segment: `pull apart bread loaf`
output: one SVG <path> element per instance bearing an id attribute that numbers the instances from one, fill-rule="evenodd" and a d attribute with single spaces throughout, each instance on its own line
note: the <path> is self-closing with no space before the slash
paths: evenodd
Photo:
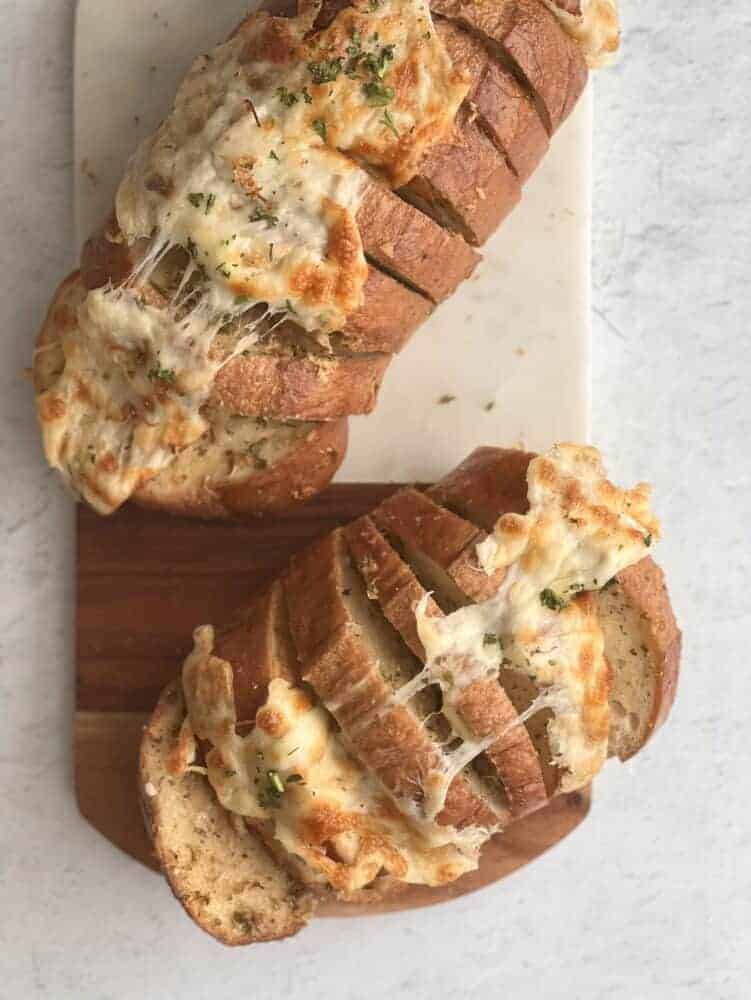
<path id="1" fill-rule="evenodd" d="M 667 716 L 676 690 L 681 641 L 661 571 L 647 554 L 661 537 L 645 485 L 623 491 L 607 481 L 598 451 L 559 444 L 544 456 L 482 448 L 433 489 L 402 489 L 368 515 L 328 536 L 294 559 L 284 576 L 244 608 L 236 624 L 222 631 L 200 627 L 180 679 L 166 689 L 144 733 L 140 761 L 140 787 L 147 825 L 165 874 L 177 898 L 200 927 L 227 944 L 247 944 L 297 933 L 324 899 L 375 903 L 414 886 L 442 887 L 477 867 L 484 843 L 558 794 L 586 787 L 611 755 L 626 760 L 638 751 Z"/>
<path id="2" fill-rule="evenodd" d="M 327 0 L 301 0 L 293 17 L 258 12 L 244 21 L 229 40 L 196 62 L 179 90 L 173 111 L 133 157 L 117 195 L 114 216 L 83 250 L 80 270 L 63 283 L 52 305 L 35 352 L 35 381 L 46 456 L 78 496 L 105 515 L 129 500 L 187 514 L 212 516 L 269 511 L 324 487 L 343 459 L 348 415 L 370 412 L 389 361 L 428 316 L 477 267 L 479 247 L 517 204 L 522 188 L 585 87 L 588 72 L 618 47 L 618 24 L 613 0 Z"/>

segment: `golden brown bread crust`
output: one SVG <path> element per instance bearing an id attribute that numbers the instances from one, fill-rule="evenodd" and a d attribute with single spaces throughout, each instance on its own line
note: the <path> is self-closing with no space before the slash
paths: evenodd
<path id="1" fill-rule="evenodd" d="M 410 339 L 415 332 L 429 317 L 433 310 L 433 303 L 426 297 L 412 290 L 383 272 L 370 267 L 364 291 L 364 305 L 348 317 L 345 331 L 340 334 L 343 345 L 351 351 L 398 353 Z"/>
<path id="2" fill-rule="evenodd" d="M 373 183 L 369 187 L 358 212 L 357 219 L 366 253 L 381 267 L 438 303 L 451 296 L 461 282 L 472 274 L 480 259 L 478 254 L 460 237 L 448 232 L 382 185 Z"/>
<path id="3" fill-rule="evenodd" d="M 346 416 L 367 414 L 373 410 L 384 374 L 392 358 L 386 354 L 311 354 L 298 356 L 281 354 L 250 353 L 236 358 L 220 370 L 215 381 L 212 396 L 221 405 L 235 413 L 272 419 L 315 421 L 335 420 Z"/>
<path id="4" fill-rule="evenodd" d="M 517 205 L 522 194 L 518 178 L 478 125 L 472 108 L 465 104 L 460 110 L 451 133 L 445 140 L 436 144 L 429 150 L 421 164 L 420 172 L 400 193 L 448 228 L 460 234 L 472 245 L 482 245 Z"/>
<path id="5" fill-rule="evenodd" d="M 485 447 L 477 449 L 451 473 L 427 491 L 431 499 L 488 532 L 492 532 L 498 518 L 505 513 L 526 513 L 528 508 L 526 475 L 529 464 L 534 455 L 521 450 Z"/>
<path id="6" fill-rule="evenodd" d="M 553 134 L 572 111 L 587 82 L 588 72 L 582 49 L 563 29 L 554 15 L 538 0 L 431 0 L 431 10 L 467 28 L 485 40 L 515 68 L 532 89 L 549 133 Z"/>
<path id="7" fill-rule="evenodd" d="M 475 526 L 436 504 L 427 496 L 412 488 L 401 491 L 385 501 L 372 515 L 377 526 L 389 537 L 395 538 L 410 551 L 414 548 L 444 570 L 469 599 L 476 601 L 486 600 L 496 592 L 503 578 L 504 570 L 489 575 L 479 566 L 476 548 L 487 536 Z"/>
<path id="8" fill-rule="evenodd" d="M 639 609 L 640 615 L 646 626 L 646 640 L 650 645 L 658 673 L 655 683 L 655 695 L 645 735 L 626 755 L 621 755 L 621 759 L 627 759 L 636 754 L 665 722 L 674 704 L 679 677 L 682 648 L 682 634 L 678 626 L 667 589 L 664 573 L 650 556 L 619 574 L 617 578 L 619 588 L 631 605 Z"/>
<path id="9" fill-rule="evenodd" d="M 479 39 L 449 21 L 438 20 L 437 28 L 454 62 L 470 73 L 472 85 L 467 101 L 477 111 L 481 125 L 505 156 L 521 182 L 526 182 L 541 161 L 549 147 L 548 134 L 527 88 L 489 52 Z"/>

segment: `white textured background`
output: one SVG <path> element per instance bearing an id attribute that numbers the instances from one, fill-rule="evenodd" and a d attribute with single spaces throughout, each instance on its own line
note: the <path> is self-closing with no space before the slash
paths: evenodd
<path id="1" fill-rule="evenodd" d="M 72 562 L 71 507 L 41 463 L 30 390 L 19 374 L 29 361 L 30 341 L 55 282 L 72 263 L 71 43 L 74 0 L 0 0 L 0 343 L 0 535 L 0 998 L 108 998 L 364 998 L 593 998 L 739 1000 L 751 994 L 751 848 L 747 711 L 751 701 L 749 544 L 750 310 L 745 278 L 751 262 L 751 171 L 748 164 L 751 19 L 746 3 L 629 0 L 625 5 L 626 57 L 598 83 L 595 178 L 595 339 L 594 432 L 619 480 L 652 477 L 668 533 L 661 551 L 685 633 L 684 675 L 674 717 L 647 752 L 626 768 L 611 765 L 598 783 L 594 815 L 571 839 L 521 875 L 478 896 L 428 913 L 346 922 L 319 921 L 295 942 L 241 952 L 222 951 L 184 920 L 161 882 L 116 852 L 78 817 L 72 796 L 70 759 Z"/>

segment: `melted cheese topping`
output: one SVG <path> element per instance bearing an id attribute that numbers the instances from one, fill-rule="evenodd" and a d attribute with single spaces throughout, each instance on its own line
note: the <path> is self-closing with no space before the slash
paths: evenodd
<path id="1" fill-rule="evenodd" d="M 543 0 L 562 23 L 565 28 L 582 46 L 589 66 L 596 69 L 610 64 L 618 50 L 620 42 L 620 27 L 617 0 L 576 0 L 572 3 L 568 0 Z"/>
<path id="2" fill-rule="evenodd" d="M 428 145 L 445 135 L 467 90 L 467 82 L 453 68 L 423 0 L 383 0 L 376 6 L 364 2 L 342 11 L 327 29 L 307 35 L 307 20 L 275 18 L 263 13 L 249 19 L 234 38 L 197 62 L 180 89 L 172 114 L 135 157 L 117 196 L 117 219 L 129 243 L 141 237 L 190 248 L 230 305 L 237 296 L 291 311 L 307 330 L 334 331 L 360 306 L 367 271 L 355 217 L 368 176 L 357 164 L 363 161 L 397 187 L 411 178 Z"/>
<path id="3" fill-rule="evenodd" d="M 401 695 L 407 697 L 426 684 L 439 683 L 449 708 L 467 685 L 481 678 L 497 677 L 502 666 L 523 672 L 543 690 L 535 709 L 552 708 L 554 715 L 547 729 L 555 762 L 565 770 L 561 788 L 569 791 L 588 783 L 606 760 L 609 723 L 609 671 L 604 656 L 604 642 L 593 605 L 586 592 L 601 589 L 619 572 L 642 559 L 659 535 L 659 525 L 649 509 L 649 488 L 643 484 L 624 492 L 607 481 L 599 453 L 595 449 L 560 444 L 531 462 L 528 472 L 529 514 L 502 516 L 492 536 L 479 546 L 478 556 L 488 575 L 506 569 L 502 584 L 494 597 L 439 619 L 426 614 L 427 601 L 416 608 L 418 631 L 426 651 L 427 666 Z M 470 741 L 462 761 L 485 748 L 484 744 Z M 434 810 L 443 806 L 440 796 L 431 806 Z M 445 777 L 439 788 L 448 788 Z"/>
<path id="4" fill-rule="evenodd" d="M 195 735 L 213 744 L 206 756 L 206 773 L 222 805 L 233 813 L 270 825 L 275 839 L 290 853 L 303 860 L 315 879 L 348 894 L 369 885 L 382 870 L 405 882 L 432 885 L 444 884 L 476 866 L 477 851 L 462 852 L 449 842 L 450 833 L 442 831 L 443 843 L 431 840 L 398 809 L 378 782 L 347 753 L 334 731 L 331 718 L 322 708 L 313 706 L 304 692 L 281 679 L 274 679 L 269 685 L 267 701 L 257 714 L 255 727 L 245 737 L 237 734 L 232 669 L 229 663 L 212 655 L 213 629 L 205 626 L 195 632 L 195 648 L 184 665 L 183 682 L 190 724 Z"/>
<path id="5" fill-rule="evenodd" d="M 101 513 L 111 513 L 142 484 L 158 474 L 207 430 L 202 412 L 220 367 L 257 340 L 259 328 L 289 318 L 319 337 L 338 329 L 361 304 L 368 271 L 356 219 L 368 175 L 361 162 L 395 186 L 409 180 L 428 146 L 447 133 L 469 85 L 454 68 L 432 24 L 426 0 L 366 0 L 342 11 L 324 31 L 311 31 L 311 15 L 289 20 L 260 13 L 246 20 L 233 38 L 196 62 L 179 90 L 173 110 L 154 136 L 139 148 L 118 191 L 116 206 L 119 227 L 127 244 L 145 243 L 145 251 L 124 287 L 95 290 L 78 306 L 78 321 L 66 329 L 63 344 L 65 368 L 39 406 L 48 462 L 60 470 L 72 489 Z M 149 282 L 172 251 L 179 246 L 188 260 L 177 287 L 163 297 Z M 231 324 L 238 330 L 229 353 L 211 351 L 217 332 Z"/>
<path id="6" fill-rule="evenodd" d="M 444 713 L 461 744 L 443 755 L 423 786 L 425 796 L 422 804 L 391 796 L 347 749 L 324 708 L 310 704 L 306 693 L 277 678 L 270 683 L 267 702 L 257 715 L 255 727 L 246 736 L 237 736 L 232 665 L 213 656 L 213 629 L 197 629 L 194 650 L 185 662 L 183 681 L 191 730 L 213 745 L 206 759 L 208 778 L 223 805 L 233 813 L 271 824 L 274 836 L 289 852 L 301 858 L 318 879 L 348 893 L 364 887 L 382 870 L 404 881 L 435 885 L 449 881 L 477 865 L 480 847 L 496 831 L 476 828 L 460 831 L 435 823 L 453 779 L 504 733 L 478 740 L 464 725 L 459 707 L 463 691 L 478 680 L 498 680 L 501 668 L 518 670 L 534 680 L 542 693 L 508 728 L 519 726 L 541 709 L 553 709 L 548 735 L 555 763 L 565 769 L 562 790 L 573 790 L 590 781 L 606 760 L 609 724 L 609 672 L 604 657 L 604 644 L 590 592 L 600 589 L 614 575 L 641 559 L 661 530 L 649 508 L 649 491 L 645 484 L 624 492 L 607 481 L 599 454 L 593 449 L 561 444 L 530 464 L 528 475 L 529 514 L 503 516 L 482 551 L 488 571 L 507 570 L 494 597 L 443 617 L 430 615 L 427 595 L 415 609 L 418 632 L 426 652 L 425 670 L 395 692 L 388 705 L 408 703 L 418 691 L 430 684 L 441 685 Z"/>

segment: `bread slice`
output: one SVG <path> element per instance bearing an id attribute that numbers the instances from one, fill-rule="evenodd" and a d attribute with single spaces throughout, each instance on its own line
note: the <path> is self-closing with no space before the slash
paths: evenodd
<path id="1" fill-rule="evenodd" d="M 552 135 L 572 111 L 587 82 L 588 72 L 582 48 L 564 29 L 554 14 L 539 0 L 500 0 L 490 3 L 485 0 L 431 0 L 431 10 L 477 34 L 507 66 L 511 67 L 530 87 L 539 111 L 548 131 Z"/>
<path id="2" fill-rule="evenodd" d="M 204 775 L 185 771 L 180 764 L 181 727 L 185 717 L 185 707 L 179 681 L 166 688 L 144 732 L 139 761 L 139 787 L 146 824 L 162 869 L 178 901 L 201 928 L 225 945 L 244 945 L 288 937 L 303 929 L 313 914 L 317 899 L 272 858 L 255 833 L 221 807 Z"/>
<path id="3" fill-rule="evenodd" d="M 348 428 L 346 420 L 324 423 L 275 422 L 238 416 L 229 410 L 214 406 L 205 410 L 210 429 L 203 438 L 177 455 L 173 463 L 154 478 L 140 485 L 133 498 L 139 505 L 186 516 L 214 518 L 271 513 L 285 508 L 320 491 L 330 482 L 343 460 L 346 451 Z M 36 393 L 41 395 L 53 385 L 64 364 L 60 341 L 63 332 L 76 323 L 78 309 L 86 293 L 79 273 L 75 272 L 62 283 L 56 294 L 36 343 L 33 372 Z"/>
<path id="4" fill-rule="evenodd" d="M 474 601 L 483 601 L 495 594 L 504 576 L 503 571 L 489 576 L 478 563 L 476 548 L 486 537 L 484 532 L 458 516 L 434 503 L 430 498 L 412 488 L 408 488 L 387 499 L 372 513 L 373 520 L 386 536 L 396 540 L 419 577 L 422 571 L 431 577 L 430 589 L 436 588 L 449 609 Z"/>
<path id="5" fill-rule="evenodd" d="M 346 420 L 322 423 L 282 423 L 238 417 L 219 411 L 207 436 L 178 455 L 173 463 L 156 477 L 140 487 L 132 499 L 140 506 L 184 516 L 208 519 L 270 515 L 282 512 L 320 492 L 330 483 L 346 454 L 348 424 Z"/>
<path id="6" fill-rule="evenodd" d="M 456 117 L 453 129 L 446 139 L 432 146 L 421 163 L 418 175 L 400 191 L 403 196 L 446 228 L 461 235 L 470 245 L 482 245 L 516 206 L 522 196 L 518 178 L 475 120 L 476 112 L 465 103 Z"/>
<path id="7" fill-rule="evenodd" d="M 550 146 L 548 134 L 527 87 L 495 58 L 481 40 L 454 23 L 440 19 L 436 26 L 454 63 L 469 72 L 472 82 L 467 102 L 478 113 L 478 122 L 503 154 L 521 182 L 526 182 L 539 164 Z"/>
<path id="8" fill-rule="evenodd" d="M 367 190 L 358 212 L 357 220 L 366 254 L 383 269 L 438 303 L 449 297 L 463 281 L 472 274 L 480 259 L 478 255 L 461 237 L 447 231 L 383 185 L 373 181 Z"/>
<path id="9" fill-rule="evenodd" d="M 674 700 L 678 680 L 682 638 L 672 608 L 662 570 L 648 557 L 618 575 L 615 581 L 596 595 L 599 621 L 605 637 L 605 654 L 613 670 L 613 685 L 610 697 L 610 719 L 609 753 L 625 760 L 639 751 L 666 719 Z M 527 512 L 526 472 L 533 455 L 522 451 L 481 447 L 453 472 L 428 492 L 433 499 L 490 532 L 498 517 L 506 513 L 523 513 Z"/>
<path id="10" fill-rule="evenodd" d="M 391 794 L 413 808 L 423 801 L 426 779 L 443 765 L 443 750 L 420 720 L 418 706 L 395 704 L 392 694 L 422 669 L 420 664 L 367 595 L 366 587 L 352 564 L 342 532 L 337 531 L 294 559 L 285 582 L 290 625 L 304 680 L 310 684 L 341 727 L 347 745 L 364 765 L 373 771 Z M 459 829 L 475 826 L 494 828 L 505 818 L 505 809 L 500 801 L 494 803 L 488 790 L 470 773 L 462 773 L 452 781 L 437 823 Z"/>
<path id="11" fill-rule="evenodd" d="M 347 318 L 346 329 L 333 337 L 338 337 L 345 348 L 353 352 L 371 352 L 398 353 L 411 338 L 414 333 L 431 315 L 434 306 L 431 300 L 376 268 L 370 266 L 364 290 L 364 304 Z"/>
<path id="12" fill-rule="evenodd" d="M 370 413 L 375 406 L 381 383 L 391 360 L 391 355 L 379 353 L 365 353 L 353 354 L 345 350 L 323 350 L 310 339 L 297 332 L 281 329 L 269 338 L 245 350 L 220 369 L 214 383 L 211 397 L 215 404 L 237 414 L 272 419 L 315 421 L 337 420 L 343 417 Z"/>
<path id="13" fill-rule="evenodd" d="M 547 796 L 541 767 L 536 750 L 506 693 L 494 680 L 476 680 L 464 688 L 454 707 L 474 739 L 481 740 L 497 734 L 498 740 L 484 752 L 484 761 L 501 782 L 510 807 L 510 817 L 518 817 L 533 811 L 545 803 Z M 377 602 L 383 615 L 397 631 L 412 654 L 425 664 L 425 650 L 418 634 L 415 610 L 422 600 L 427 600 L 427 615 L 440 618 L 444 613 L 420 583 L 413 572 L 377 529 L 371 518 L 366 516 L 344 529 L 351 555 L 365 582 L 369 599 Z"/>
<path id="14" fill-rule="evenodd" d="M 682 640 L 668 594 L 663 572 L 650 557 L 617 575 L 615 582 L 597 595 L 599 619 L 604 633 L 606 653 L 613 670 L 613 686 L 610 698 L 611 722 L 608 753 L 626 761 L 640 750 L 667 718 L 674 702 L 679 674 Z"/>

